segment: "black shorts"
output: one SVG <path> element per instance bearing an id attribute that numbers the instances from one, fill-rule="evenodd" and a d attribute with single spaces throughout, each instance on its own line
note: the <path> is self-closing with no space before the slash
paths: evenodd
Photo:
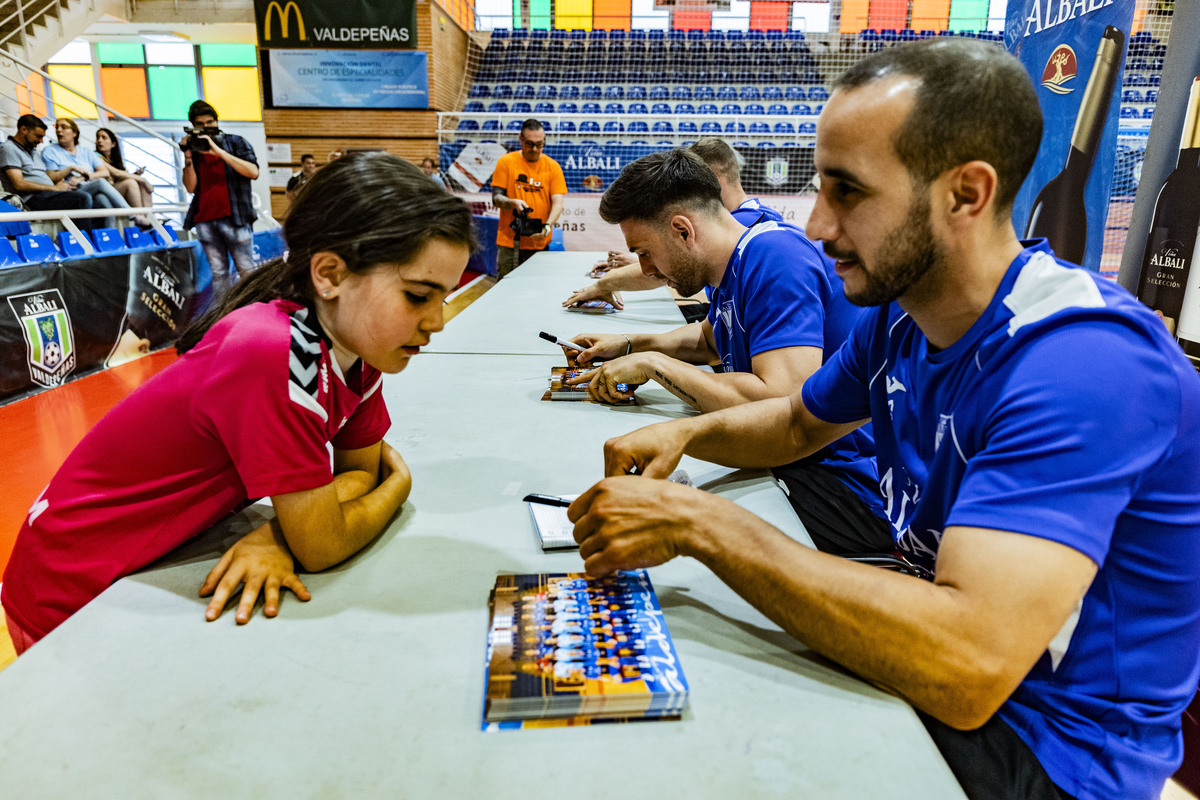
<path id="1" fill-rule="evenodd" d="M 830 469 L 809 458 L 771 470 L 782 485 L 795 512 L 820 551 L 843 556 L 890 553 L 895 550 L 891 524 L 878 516 Z"/>
<path id="2" fill-rule="evenodd" d="M 1050 778 L 1033 752 L 1008 724 L 995 715 L 977 730 L 959 731 L 919 711 L 918 715 L 970 800 L 1073 800 L 1071 796 L 1057 786 Z"/>

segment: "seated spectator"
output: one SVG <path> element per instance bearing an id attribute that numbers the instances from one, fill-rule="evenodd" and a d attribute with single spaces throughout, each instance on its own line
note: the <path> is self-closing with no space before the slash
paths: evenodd
<path id="1" fill-rule="evenodd" d="M 45 137 L 47 125 L 39 118 L 29 113 L 18 118 L 16 134 L 9 137 L 0 147 L 0 168 L 3 174 L 3 184 L 6 191 L 16 194 L 28 211 L 57 210 L 81 210 L 93 208 L 92 196 L 76 189 L 85 173 L 75 165 L 57 169 L 48 169 L 37 147 Z M 80 228 L 97 228 L 98 219 L 80 219 Z"/>
<path id="2" fill-rule="evenodd" d="M 92 208 L 130 208 L 128 204 L 109 179 L 111 174 L 107 166 L 92 149 L 79 144 L 80 131 L 74 119 L 60 118 L 55 126 L 58 143 L 46 145 L 42 152 L 42 158 L 49 169 L 59 169 L 75 167 L 84 178 L 76 188 L 92 197 Z M 106 227 L 116 227 L 116 218 L 102 218 Z M 142 215 L 136 222 L 143 227 L 149 225 L 149 220 Z"/>
<path id="3" fill-rule="evenodd" d="M 150 207 L 153 203 L 153 188 L 149 180 L 143 177 L 144 167 L 137 167 L 129 171 L 123 158 L 121 146 L 116 134 L 109 128 L 99 128 L 95 136 L 96 153 L 108 168 L 111 180 L 115 187 L 132 207 Z"/>
<path id="4" fill-rule="evenodd" d="M 440 187 L 448 190 L 445 180 L 441 175 L 436 161 L 433 158 L 427 157 L 423 159 L 421 167 L 424 173 Z"/>
<path id="5" fill-rule="evenodd" d="M 303 154 L 301 160 L 301 169 L 289 179 L 286 188 L 286 197 L 289 202 L 293 202 L 297 194 L 303 186 L 307 184 L 316 173 L 317 169 L 315 158 L 312 154 Z"/>

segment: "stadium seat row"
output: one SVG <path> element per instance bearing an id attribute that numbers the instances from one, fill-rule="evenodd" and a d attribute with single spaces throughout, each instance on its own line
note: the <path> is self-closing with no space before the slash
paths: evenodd
<path id="1" fill-rule="evenodd" d="M 677 126 L 666 120 L 659 120 L 652 123 L 642 120 L 636 120 L 627 124 L 614 120 L 607 121 L 602 124 L 594 120 L 585 120 L 577 126 L 570 120 L 560 122 L 556 129 L 549 122 L 542 122 L 547 130 L 562 133 L 628 132 L 633 133 L 735 133 L 744 132 L 764 134 L 791 134 L 796 133 L 807 136 L 816 135 L 816 123 L 808 122 L 795 125 L 791 122 L 779 122 L 772 124 L 760 121 L 749 122 L 731 121 L 722 125 L 716 122 L 705 122 L 698 124 L 693 121 L 681 121 Z M 494 132 L 502 130 L 498 120 L 488 119 L 481 124 L 473 120 L 461 120 L 456 130 L 460 132 Z M 511 132 L 519 132 L 522 126 L 522 120 L 514 119 L 504 125 L 503 130 Z"/>
<path id="2" fill-rule="evenodd" d="M 490 103 L 486 107 L 480 101 L 469 101 L 461 111 L 465 114 L 573 114 L 596 115 L 632 114 L 675 115 L 820 115 L 823 104 L 810 105 L 805 103 L 796 103 L 790 107 L 781 103 L 774 103 L 764 106 L 758 103 L 749 103 L 744 106 L 736 103 L 725 103 L 719 107 L 712 103 L 702 103 L 697 106 L 690 103 L 678 103 L 673 107 L 666 103 L 655 103 L 649 106 L 644 103 L 630 103 L 627 108 L 623 103 L 606 103 L 602 109 L 599 103 L 589 102 L 578 105 L 573 102 L 562 102 L 556 105 L 546 101 L 532 105 L 527 102 L 519 102 L 509 105 L 501 101 Z"/>
<path id="3" fill-rule="evenodd" d="M 541 85 L 536 90 L 532 84 L 511 85 L 502 84 L 491 87 L 476 83 L 467 97 L 474 99 L 513 100 L 660 100 L 704 101 L 711 100 L 770 101 L 774 100 L 825 101 L 829 96 L 827 88 L 820 85 L 805 87 L 796 85 L 784 86 L 773 85 L 764 87 L 746 85 L 739 88 L 729 85 L 714 86 L 708 85 L 691 86 L 679 85 L 670 88 L 665 85 L 644 86 L 640 85 L 631 86 L 590 84 L 585 86 L 565 85 L 560 88 L 552 84 Z"/>
<path id="4" fill-rule="evenodd" d="M 657 40 L 678 41 L 731 41 L 804 40 L 803 31 L 763 30 L 738 31 L 710 30 L 617 30 L 597 30 L 586 31 L 579 29 L 564 30 L 560 29 L 513 29 L 495 28 L 491 35 L 493 41 L 500 40 L 519 41 L 527 39 L 569 40 L 576 41 L 653 41 Z"/>
<path id="5" fill-rule="evenodd" d="M 709 84 L 730 83 L 784 84 L 789 83 L 823 84 L 824 80 L 819 69 L 775 62 L 752 69 L 709 68 L 703 62 L 690 62 L 688 66 L 676 69 L 650 65 L 648 69 L 625 70 L 612 70 L 573 68 L 549 68 L 527 69 L 522 68 L 480 69 L 473 78 L 476 84 L 511 83 L 524 80 L 547 82 L 641 84 L 685 80 L 691 83 Z"/>
<path id="6" fill-rule="evenodd" d="M 57 234 L 57 243 L 46 233 L 25 234 L 15 237 L 15 244 L 6 237 L 0 237 L 0 267 L 52 262 L 87 256 L 83 245 L 70 232 L 62 231 Z M 143 231 L 135 227 L 124 228 L 124 234 L 112 228 L 96 228 L 90 232 L 80 231 L 98 253 L 104 254 L 116 252 L 152 249 L 171 246 L 179 241 L 178 236 L 170 226 L 164 226 L 170 241 L 165 240 L 155 230 Z"/>

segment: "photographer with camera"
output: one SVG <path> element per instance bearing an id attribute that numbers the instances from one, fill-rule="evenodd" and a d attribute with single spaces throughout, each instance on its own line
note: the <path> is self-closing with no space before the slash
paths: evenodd
<path id="1" fill-rule="evenodd" d="M 549 244 L 553 225 L 561 215 L 567 189 L 563 171 L 555 160 L 543 154 L 546 142 L 544 126 L 534 118 L 523 123 L 519 136 L 521 148 L 500 158 L 492 176 L 492 201 L 500 210 L 498 236 L 498 277 L 502 278 L 534 254 L 545 249 Z"/>
<path id="2" fill-rule="evenodd" d="M 185 229 L 195 229 L 212 269 L 214 296 L 219 297 L 230 287 L 229 260 L 230 256 L 240 277 L 244 277 L 253 269 L 252 242 L 252 225 L 256 217 L 251 195 L 251 181 L 258 177 L 259 171 L 254 150 L 243 137 L 219 131 L 216 108 L 198 99 L 189 108 L 188 119 L 191 124 L 179 145 L 185 154 L 184 186 L 193 196 L 184 224 Z"/>

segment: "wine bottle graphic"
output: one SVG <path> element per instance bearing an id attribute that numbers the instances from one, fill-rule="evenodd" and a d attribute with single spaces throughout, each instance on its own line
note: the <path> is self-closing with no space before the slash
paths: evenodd
<path id="1" fill-rule="evenodd" d="M 1083 262 L 1087 241 L 1087 214 L 1085 191 L 1115 88 L 1117 74 L 1123 58 L 1125 34 L 1117 27 L 1107 26 L 1101 38 L 1091 73 L 1083 93 L 1071 140 L 1071 145 L 1062 171 L 1045 185 L 1036 197 L 1027 226 L 1025 238 L 1047 238 L 1051 247 L 1059 258 L 1077 264 Z"/>
<path id="2" fill-rule="evenodd" d="M 1179 324 L 1178 335 L 1183 338 L 1185 295 L 1200 276 L 1200 272 L 1192 268 L 1197 242 L 1197 228 L 1200 224 L 1200 77 L 1191 86 L 1177 166 L 1167 178 L 1159 190 L 1143 260 L 1137 295 L 1142 302 L 1162 314 L 1170 330 L 1175 334 L 1177 320 Z M 1188 325 L 1190 340 L 1200 342 L 1200 307 L 1190 308 Z M 1191 306 L 1200 306 L 1200 294 L 1192 293 Z"/>

